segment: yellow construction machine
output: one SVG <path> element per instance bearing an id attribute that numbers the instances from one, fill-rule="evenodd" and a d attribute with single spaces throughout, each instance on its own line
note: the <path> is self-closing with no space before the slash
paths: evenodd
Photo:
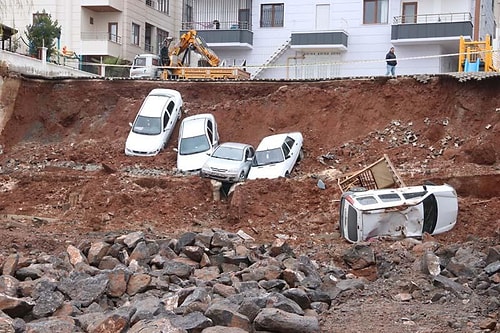
<path id="1" fill-rule="evenodd" d="M 162 52 L 162 54 L 168 53 L 168 57 L 162 56 L 162 64 L 163 70 L 161 76 L 164 79 L 232 79 L 243 80 L 250 79 L 250 74 L 239 67 L 222 67 L 220 58 L 209 48 L 203 38 L 197 34 L 197 30 L 189 30 L 181 36 L 179 40 L 175 45 L 171 47 L 172 39 L 166 41 L 165 46 L 169 52 Z M 189 59 L 194 56 L 191 51 L 199 55 L 200 59 Z"/>
<path id="2" fill-rule="evenodd" d="M 490 36 L 487 34 L 483 41 L 474 41 L 466 42 L 463 36 L 460 37 L 458 69 L 459 72 L 498 72 L 498 69 L 493 65 L 494 54 L 493 47 L 492 49 Z"/>

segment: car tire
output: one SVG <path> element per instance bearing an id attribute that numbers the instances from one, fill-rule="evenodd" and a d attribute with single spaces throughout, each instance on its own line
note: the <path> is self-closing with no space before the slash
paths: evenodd
<path id="1" fill-rule="evenodd" d="M 302 160 L 304 157 L 304 152 L 302 148 L 301 148 L 299 152 L 298 158 L 297 160 L 298 162 Z"/>
<path id="2" fill-rule="evenodd" d="M 290 178 L 290 175 L 289 171 L 286 171 L 285 176 L 285 178 Z"/>

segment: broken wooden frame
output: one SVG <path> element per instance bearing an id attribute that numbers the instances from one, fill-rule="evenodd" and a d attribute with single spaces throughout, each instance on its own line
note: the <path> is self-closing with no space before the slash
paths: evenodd
<path id="1" fill-rule="evenodd" d="M 368 190 L 398 187 L 406 187 L 405 183 L 400 177 L 389 158 L 385 153 L 383 157 L 363 169 L 352 174 L 347 175 L 343 178 L 338 178 L 338 184 L 342 192 L 350 190 L 357 187 L 361 187 Z"/>

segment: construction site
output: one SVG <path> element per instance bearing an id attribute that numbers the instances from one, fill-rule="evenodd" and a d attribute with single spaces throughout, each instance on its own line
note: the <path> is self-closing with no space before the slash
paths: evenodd
<path id="1" fill-rule="evenodd" d="M 297 81 L 213 81 L 102 79 L 49 79 L 20 75 L 3 69 L 0 87 L 0 202 L 1 229 L 0 268 L 13 253 L 25 258 L 65 252 L 70 244 L 77 247 L 84 241 L 92 242 L 110 235 L 141 231 L 150 237 L 180 237 L 183 233 L 219 229 L 235 232 L 243 231 L 261 245 L 283 239 L 297 253 L 307 256 L 323 269 L 334 267 L 344 270 L 349 278 L 365 282 L 364 287 L 343 293 L 318 315 L 322 332 L 359 332 L 368 329 L 383 332 L 494 332 L 500 327 L 498 315 L 500 272 L 484 273 L 485 263 L 475 267 L 469 280 L 459 274 L 448 276 L 461 285 L 477 286 L 479 281 L 488 281 L 486 289 L 475 289 L 465 298 L 457 296 L 453 289 L 439 289 L 442 297 L 435 298 L 437 287 L 425 283 L 429 278 L 420 271 L 418 263 L 426 250 L 456 251 L 462 249 L 476 259 L 500 252 L 500 149 L 500 76 L 488 69 L 491 63 L 465 57 L 462 70 L 450 74 Z M 182 94 L 184 116 L 211 112 L 217 121 L 221 142 L 241 142 L 257 146 L 263 136 L 300 130 L 304 138 L 304 158 L 295 167 L 290 178 L 247 180 L 229 193 L 215 193 L 211 180 L 176 172 L 176 131 L 165 148 L 156 157 L 128 157 L 123 152 L 129 127 L 146 95 L 154 88 L 176 89 Z M 342 179 L 380 160 L 385 154 L 400 179 L 407 186 L 423 184 L 427 181 L 453 186 L 458 196 L 459 211 L 456 226 L 446 233 L 412 241 L 376 239 L 366 243 L 375 251 L 376 264 L 363 269 L 350 267 L 343 261 L 343 253 L 354 246 L 341 237 L 338 224 Z M 484 71 L 472 71 L 471 63 L 477 64 Z"/>

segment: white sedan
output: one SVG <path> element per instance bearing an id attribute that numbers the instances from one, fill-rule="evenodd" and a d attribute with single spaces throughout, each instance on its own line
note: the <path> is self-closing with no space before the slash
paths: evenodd
<path id="1" fill-rule="evenodd" d="M 341 197 L 339 222 L 341 235 L 349 241 L 354 243 L 376 237 L 385 236 L 393 238 L 420 237 L 426 232 L 433 235 L 442 233 L 450 230 L 455 226 L 458 212 L 458 203 L 456 191 L 449 185 L 429 185 L 407 187 L 392 189 L 385 189 L 365 190 L 361 188 L 345 192 Z"/>
<path id="2" fill-rule="evenodd" d="M 250 169 L 255 152 L 254 148 L 250 145 L 241 143 L 227 142 L 217 147 L 202 167 L 200 174 L 203 177 L 209 178 L 225 182 L 237 182 L 244 181 L 246 178 Z"/>
<path id="3" fill-rule="evenodd" d="M 130 124 L 131 128 L 125 144 L 125 154 L 129 156 L 153 156 L 158 154 L 166 145 L 171 135 L 176 124 L 177 120 L 181 118 L 183 101 L 179 92 L 171 89 L 153 89 L 144 100 L 133 123 Z"/>
<path id="4" fill-rule="evenodd" d="M 303 141 L 303 136 L 299 131 L 268 136 L 262 139 L 256 150 L 250 171 L 247 178 L 251 179 L 266 178 L 271 179 L 281 177 L 289 177 L 296 163 L 303 158 L 303 153 L 302 149 Z"/>
<path id="5" fill-rule="evenodd" d="M 184 119 L 181 124 L 179 132 L 177 156 L 177 169 L 182 172 L 199 172 L 209 156 L 219 144 L 219 136 L 217 128 L 217 124 L 215 118 L 212 114 L 205 113 L 191 116 Z"/>

